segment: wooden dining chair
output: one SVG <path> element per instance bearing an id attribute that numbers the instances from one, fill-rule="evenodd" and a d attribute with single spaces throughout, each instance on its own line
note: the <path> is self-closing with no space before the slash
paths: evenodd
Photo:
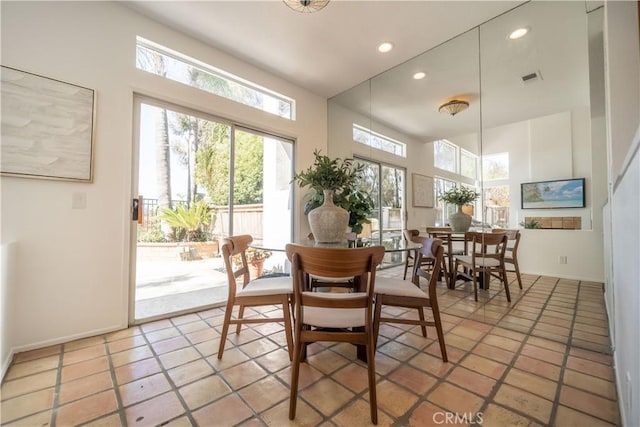
<path id="1" fill-rule="evenodd" d="M 507 237 L 505 233 L 493 233 L 467 232 L 465 241 L 470 243 L 470 247 L 467 250 L 469 255 L 459 255 L 455 256 L 454 275 L 459 274 L 458 267 L 464 267 L 466 275 L 470 275 L 474 286 L 474 293 L 475 301 L 478 301 L 478 283 L 479 275 L 482 275 L 483 285 L 487 290 L 492 273 L 503 282 L 507 300 L 511 301 L 504 260 L 507 241 Z"/>
<path id="2" fill-rule="evenodd" d="M 368 372 L 370 412 L 372 424 L 377 424 L 377 412 L 375 362 L 375 349 L 373 329 L 373 295 L 376 276 L 376 268 L 381 262 L 386 250 L 381 245 L 362 248 L 334 248 L 312 247 L 289 244 L 286 247 L 287 256 L 291 262 L 294 286 L 294 344 L 289 415 L 289 419 L 295 419 L 300 365 L 309 343 L 321 341 L 346 342 L 366 347 Z M 348 293 L 327 293 L 306 291 L 306 285 L 309 275 L 314 275 L 331 278 L 348 277 L 357 277 L 358 292 Z"/>
<path id="3" fill-rule="evenodd" d="M 515 229 L 504 229 L 496 228 L 491 231 L 495 233 L 506 233 L 508 240 L 505 255 L 505 265 L 513 265 L 513 269 L 506 268 L 506 272 L 515 272 L 518 283 L 520 289 L 523 289 L 517 255 L 521 234 L 519 230 Z"/>
<path id="4" fill-rule="evenodd" d="M 422 248 L 418 249 L 416 263 L 412 276 L 412 283 L 404 280 L 379 277 L 375 282 L 375 291 L 374 333 L 377 341 L 380 323 L 391 323 L 420 325 L 423 337 L 427 337 L 426 326 L 435 326 L 441 352 L 444 363 L 448 361 L 437 297 L 436 288 L 441 267 L 444 266 L 444 249 L 441 240 L 424 237 L 416 237 L 415 241 L 422 244 Z M 382 315 L 382 306 L 413 308 L 417 310 L 418 319 L 401 317 L 387 317 Z M 428 288 L 426 294 L 420 287 L 420 278 L 428 279 Z M 425 320 L 424 307 L 430 308 L 433 316 L 433 320 Z M 423 268 L 422 259 L 431 260 L 431 269 L 427 270 Z"/>
<path id="5" fill-rule="evenodd" d="M 355 281 L 353 277 L 342 277 L 334 278 L 324 277 L 316 275 L 310 275 L 309 280 L 308 287 L 312 290 L 332 290 L 335 288 L 342 289 L 351 292 L 355 290 Z M 309 233 L 307 236 L 308 240 L 314 241 L 313 233 Z"/>
<path id="6" fill-rule="evenodd" d="M 466 238 L 466 234 L 457 234 L 454 236 L 452 229 L 449 227 L 426 227 L 426 231 L 429 237 L 439 239 L 443 241 L 445 264 L 448 266 L 446 271 L 447 275 L 447 284 L 450 289 L 455 289 L 456 275 L 454 271 L 454 257 L 457 255 L 465 255 L 467 246 Z"/>
<path id="7" fill-rule="evenodd" d="M 237 325 L 236 334 L 240 333 L 242 324 L 276 322 L 283 322 L 290 360 L 292 359 L 293 344 L 290 305 L 293 293 L 292 277 L 282 276 L 250 280 L 250 276 L 245 252 L 253 239 L 251 235 L 240 235 L 224 238 L 221 250 L 225 266 L 228 280 L 228 296 L 217 358 L 222 359 L 229 328 L 232 324 Z M 258 317 L 244 318 L 245 307 L 265 306 L 278 305 L 282 307 L 282 317 Z M 238 307 L 237 317 L 232 318 L 234 307 Z M 236 256 L 236 263 L 232 260 Z"/>
<path id="8" fill-rule="evenodd" d="M 404 268 L 403 276 L 403 280 L 406 280 L 407 272 L 409 269 L 409 267 L 414 268 L 418 257 L 417 250 L 413 251 L 408 251 L 406 257 Z M 408 242 L 418 242 L 420 238 L 419 237 L 420 232 L 416 229 L 407 229 L 403 230 L 404 239 Z M 433 263 L 433 258 L 427 257 L 422 257 L 422 266 L 431 267 Z M 446 266 L 444 273 L 446 274 Z"/>

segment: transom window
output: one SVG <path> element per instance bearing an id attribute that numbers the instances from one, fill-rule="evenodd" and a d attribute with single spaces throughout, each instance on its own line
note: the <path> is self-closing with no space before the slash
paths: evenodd
<path id="1" fill-rule="evenodd" d="M 438 140 L 434 142 L 434 166 L 441 169 L 454 173 L 457 173 L 457 168 L 458 146 L 455 145 L 446 140 Z"/>
<path id="2" fill-rule="evenodd" d="M 137 36 L 136 49 L 136 68 L 143 70 L 237 102 L 290 120 L 295 120 L 295 104 L 294 100 L 229 73 Z"/>
<path id="3" fill-rule="evenodd" d="M 475 180 L 477 179 L 477 167 L 478 165 L 477 156 L 466 150 L 460 148 L 460 174 L 465 177 Z"/>
<path id="4" fill-rule="evenodd" d="M 354 141 L 371 147 L 383 151 L 402 157 L 406 157 L 406 144 L 370 130 L 362 126 L 353 124 L 353 139 Z"/>
<path id="5" fill-rule="evenodd" d="M 476 180 L 478 176 L 478 156 L 444 139 L 434 141 L 434 166 L 438 168 L 449 172 L 458 174 L 464 177 Z"/>
<path id="6" fill-rule="evenodd" d="M 488 181 L 505 180 L 509 179 L 509 152 L 489 155 L 485 155 L 482 157 L 483 171 L 483 180 Z"/>

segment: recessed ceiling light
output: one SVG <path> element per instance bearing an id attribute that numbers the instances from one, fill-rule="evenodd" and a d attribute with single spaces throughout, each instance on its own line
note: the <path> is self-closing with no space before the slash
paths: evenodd
<path id="1" fill-rule="evenodd" d="M 419 80 L 424 78 L 426 77 L 426 73 L 422 72 L 417 72 L 413 75 L 413 79 Z"/>
<path id="2" fill-rule="evenodd" d="M 514 40 L 521 38 L 528 34 L 531 28 L 527 27 L 520 27 L 522 28 L 518 28 L 511 32 L 508 36 L 509 39 Z"/>
<path id="3" fill-rule="evenodd" d="M 392 50 L 394 46 L 393 43 L 389 42 L 383 42 L 378 45 L 377 50 L 382 53 L 384 53 L 388 52 Z"/>

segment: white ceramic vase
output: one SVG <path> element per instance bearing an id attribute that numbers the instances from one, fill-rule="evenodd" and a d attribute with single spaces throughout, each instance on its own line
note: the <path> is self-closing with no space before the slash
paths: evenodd
<path id="1" fill-rule="evenodd" d="M 462 206 L 458 206 L 458 210 L 456 213 L 449 215 L 449 223 L 451 227 L 453 232 L 467 232 L 471 226 L 472 218 L 471 216 L 462 212 Z"/>
<path id="2" fill-rule="evenodd" d="M 308 215 L 308 219 L 310 227 L 316 242 L 321 243 L 336 243 L 343 240 L 349 219 L 349 215 L 348 211 L 338 206 L 333 203 L 334 190 L 324 190 L 323 195 L 324 199 L 323 204 L 319 207 L 310 211 Z"/>

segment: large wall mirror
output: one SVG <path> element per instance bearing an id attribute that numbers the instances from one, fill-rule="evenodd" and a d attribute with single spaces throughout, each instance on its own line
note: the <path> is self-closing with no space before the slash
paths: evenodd
<path id="1" fill-rule="evenodd" d="M 602 207 L 606 200 L 606 160 L 602 87 L 602 9 L 588 10 L 586 2 L 528 2 L 328 100 L 328 151 L 331 156 L 355 157 L 402 169 L 404 227 L 425 230 L 425 226 L 445 225 L 451 208 L 437 200 L 437 194 L 454 185 L 473 186 L 483 195 L 473 208 L 473 215 L 478 224 L 494 227 L 519 228 L 523 234 L 520 253 L 524 269 L 533 274 L 589 280 L 603 280 L 602 232 Z M 562 180 L 585 178 L 585 207 L 552 209 L 521 209 L 521 183 Z M 413 200 L 424 182 L 433 183 L 435 190 L 433 201 Z M 462 101 L 463 109 L 454 115 L 439 107 L 453 100 Z M 536 217 L 543 229 L 526 229 L 522 224 Z M 510 32 L 525 27 L 529 32 L 521 38 L 510 39 Z M 383 146 L 395 147 L 396 142 L 404 151 L 387 150 Z M 382 210 L 390 208 L 382 205 L 378 219 L 385 220 Z M 369 137 L 359 137 L 359 132 L 368 133 Z M 553 183 L 547 189 L 554 192 Z"/>

